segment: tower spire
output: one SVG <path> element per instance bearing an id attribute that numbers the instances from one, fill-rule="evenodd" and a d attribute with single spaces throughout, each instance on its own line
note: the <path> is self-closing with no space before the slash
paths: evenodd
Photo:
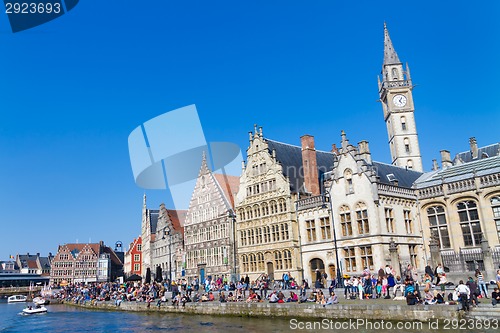
<path id="1" fill-rule="evenodd" d="M 393 46 L 387 27 L 386 23 L 384 21 L 384 65 L 393 64 L 399 64 L 401 63 L 397 54 Z"/>

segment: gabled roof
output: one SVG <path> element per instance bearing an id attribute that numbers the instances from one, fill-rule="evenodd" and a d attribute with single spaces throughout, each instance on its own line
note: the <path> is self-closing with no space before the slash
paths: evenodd
<path id="1" fill-rule="evenodd" d="M 110 259 L 114 264 L 119 265 L 117 266 L 123 265 L 122 261 L 120 260 L 116 254 L 110 247 L 104 245 L 103 250 L 104 253 L 108 253 L 110 255 Z"/>
<path id="2" fill-rule="evenodd" d="M 225 196 L 232 208 L 234 208 L 234 198 L 236 195 L 238 191 L 240 183 L 240 177 L 236 176 L 219 174 L 213 174 L 213 175 L 223 191 Z"/>
<path id="3" fill-rule="evenodd" d="M 304 193 L 304 180 L 302 158 L 302 149 L 301 147 L 266 139 L 268 146 L 269 153 L 272 154 L 272 151 L 275 150 L 276 158 L 282 166 L 284 176 L 289 178 L 291 191 L 295 193 L 298 192 Z M 323 173 L 333 170 L 334 159 L 335 160 L 337 156 L 333 153 L 316 150 L 316 153 L 319 181 Z"/>
<path id="4" fill-rule="evenodd" d="M 491 145 L 479 148 L 478 149 L 478 158 L 473 160 L 476 160 L 496 156 L 500 156 L 500 143 L 496 143 Z M 457 154 L 457 157 L 463 162 L 467 163 L 473 161 L 471 152 L 469 151 L 465 151 L 467 152 L 462 152 Z"/>
<path id="5" fill-rule="evenodd" d="M 391 179 L 393 178 L 398 181 L 398 187 L 411 188 L 413 184 L 423 173 L 419 172 L 409 169 L 379 162 L 372 161 L 372 166 L 376 171 L 379 178 L 378 182 L 390 185 L 394 183 Z"/>
<path id="6" fill-rule="evenodd" d="M 171 220 L 173 228 L 178 231 L 183 232 L 184 228 L 183 227 L 186 217 L 187 213 L 187 210 L 177 210 L 167 209 L 168 215 L 170 220 Z"/>
<path id="7" fill-rule="evenodd" d="M 63 247 L 67 247 L 67 248 L 74 258 L 76 258 L 80 252 L 84 249 L 84 247 L 88 245 L 88 247 L 97 255 L 101 254 L 100 253 L 100 248 L 102 246 L 98 243 L 88 243 L 90 244 L 84 243 L 71 243 L 62 245 Z"/>

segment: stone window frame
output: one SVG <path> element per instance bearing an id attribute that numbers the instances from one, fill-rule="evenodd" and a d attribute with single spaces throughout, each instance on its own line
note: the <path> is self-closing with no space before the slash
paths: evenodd
<path id="1" fill-rule="evenodd" d="M 346 237 L 351 236 L 353 235 L 352 220 L 352 215 L 349 206 L 345 205 L 343 205 L 339 208 L 339 212 L 340 222 L 341 226 L 342 236 Z"/>
<path id="2" fill-rule="evenodd" d="M 308 242 L 316 242 L 317 239 L 316 234 L 316 222 L 314 218 L 313 219 L 307 220 L 306 219 L 305 223 L 307 238 Z"/>
<path id="3" fill-rule="evenodd" d="M 482 235 L 482 231 L 479 214 L 479 207 L 476 201 L 471 199 L 465 199 L 467 200 L 460 201 L 456 203 L 457 213 L 459 218 L 464 244 L 464 246 L 469 247 L 475 247 L 480 246 Z"/>
<path id="4" fill-rule="evenodd" d="M 360 202 L 356 204 L 356 219 L 358 230 L 358 234 L 361 235 L 369 234 L 370 233 L 369 220 L 368 210 L 367 206 L 364 202 Z"/>
<path id="5" fill-rule="evenodd" d="M 495 222 L 497 233 L 499 239 L 500 241 L 500 195 L 496 195 L 491 198 L 490 201 L 491 206 L 493 214 L 493 218 Z"/>

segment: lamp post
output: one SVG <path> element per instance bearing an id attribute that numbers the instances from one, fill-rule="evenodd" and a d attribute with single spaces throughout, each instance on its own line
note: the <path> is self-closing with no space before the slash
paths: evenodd
<path id="1" fill-rule="evenodd" d="M 172 283 L 171 266 L 171 231 L 169 227 L 167 226 L 166 226 L 163 231 L 164 231 L 163 239 L 165 239 L 165 234 L 167 234 L 169 238 L 168 240 L 169 250 L 169 255 L 168 278 L 170 286 L 168 287 L 170 287 Z"/>
<path id="2" fill-rule="evenodd" d="M 336 281 L 337 279 L 336 286 L 339 287 L 343 287 L 343 280 L 341 276 L 341 272 L 339 263 L 338 248 L 337 240 L 336 231 L 334 220 L 334 215 L 330 192 L 325 189 L 325 193 L 323 195 L 323 201 L 324 201 L 323 207 L 327 208 L 326 207 L 326 203 L 324 202 L 328 201 L 329 202 L 331 219 L 333 228 L 333 234 L 334 248 L 336 260 Z M 326 196 L 329 195 L 328 197 Z"/>
<path id="3" fill-rule="evenodd" d="M 228 212 L 228 216 L 231 220 L 231 237 L 230 241 L 232 249 L 232 277 L 232 281 L 236 282 L 237 275 L 236 268 L 236 232 L 235 228 L 236 220 L 236 216 L 233 210 L 230 209 Z"/>

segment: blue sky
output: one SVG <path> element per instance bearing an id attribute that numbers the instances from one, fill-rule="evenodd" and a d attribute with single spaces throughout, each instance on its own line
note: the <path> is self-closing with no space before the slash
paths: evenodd
<path id="1" fill-rule="evenodd" d="M 340 131 L 345 130 L 352 143 L 368 139 L 374 160 L 391 162 L 381 105 L 377 101 L 377 80 L 383 57 L 383 21 L 387 22 L 394 45 L 401 60 L 409 63 L 415 88 L 416 119 L 425 170 L 430 170 L 432 158 L 439 159 L 439 150 L 448 149 L 453 154 L 467 150 L 469 137 L 475 136 L 480 146 L 499 142 L 500 105 L 498 90 L 500 47 L 500 3 L 496 0 L 479 2 L 394 1 L 225 1 L 95 0 L 80 2 L 73 10 L 56 20 L 29 30 L 12 34 L 5 13 L 0 13 L 0 170 L 0 260 L 17 253 L 56 252 L 58 244 L 104 240 L 110 246 L 120 239 L 126 246 L 139 234 L 143 190 L 135 186 L 128 155 L 127 138 L 132 130 L 149 119 L 176 108 L 196 103 L 207 141 L 235 142 L 245 151 L 248 145 L 248 133 L 256 122 L 264 127 L 264 135 L 278 141 L 299 145 L 300 136 L 307 133 L 315 136 L 317 148 L 327 150 L 340 140 Z M 155 208 L 169 197 L 164 191 L 147 191 L 149 207 Z"/>

